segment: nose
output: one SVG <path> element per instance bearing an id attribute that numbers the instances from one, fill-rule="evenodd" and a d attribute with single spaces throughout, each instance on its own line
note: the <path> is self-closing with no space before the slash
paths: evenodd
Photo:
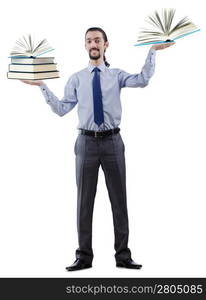
<path id="1" fill-rule="evenodd" d="M 94 41 L 92 41 L 90 46 L 92 47 L 90 48 L 97 48 L 96 42 Z"/>

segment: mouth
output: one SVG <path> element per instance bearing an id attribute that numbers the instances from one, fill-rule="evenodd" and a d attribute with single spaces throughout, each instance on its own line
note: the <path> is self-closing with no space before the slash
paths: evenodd
<path id="1" fill-rule="evenodd" d="M 100 58 L 100 50 L 98 49 L 92 48 L 94 49 L 90 49 L 89 52 L 90 59 L 92 59 L 96 60 Z"/>

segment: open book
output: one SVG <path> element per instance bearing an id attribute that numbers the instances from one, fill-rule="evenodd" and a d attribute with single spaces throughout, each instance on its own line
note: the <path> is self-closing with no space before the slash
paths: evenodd
<path id="1" fill-rule="evenodd" d="M 146 21 L 149 27 L 140 31 L 136 46 L 147 45 L 152 44 L 172 42 L 187 35 L 191 34 L 200 30 L 196 26 L 196 25 L 189 20 L 187 16 L 181 19 L 176 23 L 174 21 L 175 9 L 171 8 L 165 8 L 160 12 L 156 11 L 148 17 Z"/>
<path id="2" fill-rule="evenodd" d="M 29 35 L 24 36 L 18 40 L 17 40 L 15 45 L 10 53 L 11 57 L 36 57 L 43 54 L 48 52 L 54 50 L 49 44 L 46 39 L 44 39 L 36 43 L 33 37 L 29 34 Z"/>

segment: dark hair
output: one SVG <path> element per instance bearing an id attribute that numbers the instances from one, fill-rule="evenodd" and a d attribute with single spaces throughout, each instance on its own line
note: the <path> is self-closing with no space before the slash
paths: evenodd
<path id="1" fill-rule="evenodd" d="M 102 29 L 98 27 L 92 27 L 88 29 L 85 34 L 85 38 L 86 38 L 86 34 L 90 31 L 97 31 L 101 32 L 103 36 L 104 42 L 107 42 L 108 40 L 107 36 L 103 29 Z M 111 65 L 107 62 L 107 61 L 104 53 L 104 57 L 103 57 L 105 65 L 108 67 Z"/>

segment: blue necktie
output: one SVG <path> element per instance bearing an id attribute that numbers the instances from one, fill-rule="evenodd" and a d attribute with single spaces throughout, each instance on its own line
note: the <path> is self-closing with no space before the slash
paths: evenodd
<path id="1" fill-rule="evenodd" d="M 94 116 L 94 121 L 99 127 L 104 121 L 103 108 L 102 99 L 102 95 L 100 81 L 100 68 L 99 70 L 96 66 L 93 70 L 94 71 L 93 84 L 93 98 Z"/>

